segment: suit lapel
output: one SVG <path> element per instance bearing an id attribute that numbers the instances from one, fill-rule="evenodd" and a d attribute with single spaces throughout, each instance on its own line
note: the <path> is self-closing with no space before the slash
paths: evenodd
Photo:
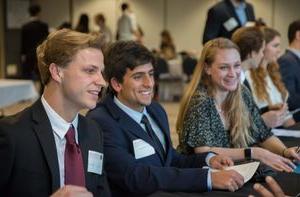
<path id="1" fill-rule="evenodd" d="M 169 151 L 172 151 L 172 142 L 170 136 L 170 130 L 168 125 L 168 121 L 164 121 L 166 120 L 162 117 L 162 114 L 157 111 L 156 111 L 151 105 L 147 107 L 147 110 L 148 112 L 155 121 L 163 133 L 165 141 L 166 147 L 166 160 L 171 159 L 172 153 Z"/>
<path id="2" fill-rule="evenodd" d="M 120 124 L 124 130 L 129 131 L 135 135 L 136 136 L 148 142 L 152 141 L 148 135 L 142 128 L 142 127 L 131 118 L 123 111 L 113 102 L 113 96 L 111 95 L 107 95 L 107 96 L 103 102 L 105 106 L 115 120 L 120 123 Z"/>
<path id="3" fill-rule="evenodd" d="M 138 123 L 137 123 L 124 112 L 113 102 L 113 98 L 112 95 L 108 95 L 104 101 L 104 103 L 108 111 L 110 111 L 111 114 L 114 119 L 121 125 L 122 129 L 131 133 L 137 137 L 143 140 L 151 145 L 154 149 L 159 150 L 159 147 L 158 147 L 154 144 L 152 139 L 150 137 Z M 162 164 L 164 163 L 163 160 L 164 162 L 163 156 L 159 154 L 161 161 L 162 159 Z M 157 151 L 158 153 L 160 152 L 158 151 Z"/>
<path id="4" fill-rule="evenodd" d="M 79 143 L 82 155 L 84 168 L 85 174 L 85 179 L 87 188 L 92 182 L 90 175 L 91 174 L 87 172 L 88 164 L 88 155 L 89 147 L 92 147 L 92 144 L 90 144 L 89 137 L 87 131 L 87 126 L 80 115 L 79 114 L 78 125 L 78 129 L 77 127 L 78 133 L 78 135 Z"/>
<path id="5" fill-rule="evenodd" d="M 32 116 L 33 120 L 36 124 L 34 126 L 34 131 L 36 134 L 40 142 L 46 161 L 49 167 L 51 173 L 52 185 L 52 191 L 56 191 L 60 186 L 60 180 L 59 169 L 58 160 L 55 142 L 53 133 L 51 125 L 49 120 L 44 109 L 40 100 L 33 105 L 33 107 Z"/>
<path id="6" fill-rule="evenodd" d="M 287 52 L 291 57 L 297 61 L 298 65 L 300 65 L 300 59 L 296 54 L 289 50 L 286 50 L 286 54 Z"/>

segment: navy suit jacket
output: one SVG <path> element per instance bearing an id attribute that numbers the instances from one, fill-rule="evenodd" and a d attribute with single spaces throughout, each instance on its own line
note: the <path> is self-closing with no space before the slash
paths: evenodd
<path id="1" fill-rule="evenodd" d="M 292 52 L 288 50 L 286 50 L 285 54 L 281 56 L 278 60 L 278 62 L 280 66 L 280 70 L 282 77 L 282 78 L 289 93 L 288 105 L 290 110 L 293 110 L 300 107 L 300 59 L 297 55 Z M 298 113 L 294 115 L 294 117 L 297 122 L 300 121 L 300 113 Z"/>
<path id="2" fill-rule="evenodd" d="M 231 39 L 233 32 L 237 29 L 241 27 L 241 23 L 235 11 L 235 10 L 234 6 L 230 0 L 223 0 L 212 7 L 208 10 L 206 22 L 204 31 L 203 35 L 203 39 L 202 43 L 204 44 L 208 41 L 215 38 L 219 37 L 223 37 Z M 247 19 L 247 21 L 255 21 L 255 16 L 254 12 L 253 7 L 252 5 L 246 2 L 246 6 L 245 10 Z M 237 27 L 233 28 L 230 32 L 224 27 L 224 23 L 230 19 L 232 16 L 238 23 Z"/>
<path id="3" fill-rule="evenodd" d="M 131 118 L 114 103 L 112 95 L 108 95 L 103 102 L 99 103 L 96 108 L 88 113 L 87 117 L 94 119 L 99 125 L 104 132 L 104 150 L 106 157 L 105 165 L 110 185 L 112 192 L 112 196 L 143 196 L 159 190 L 168 191 L 207 191 L 207 176 L 208 170 L 198 168 L 206 165 L 205 160 L 207 153 L 187 156 L 178 154 L 172 146 L 167 116 L 164 110 L 159 104 L 154 102 L 147 107 L 147 111 L 159 126 L 165 135 L 166 147 L 166 159 L 162 160 L 157 152 L 154 154 L 139 159 L 135 159 L 133 143 L 133 140 L 141 139 L 151 145 L 156 151 L 158 149 L 147 134 L 140 125 Z"/>
<path id="4" fill-rule="evenodd" d="M 58 165 L 57 153 L 54 136 L 49 119 L 40 100 L 38 100 L 35 104 L 23 111 L 13 116 L 1 119 L 0 126 L 0 196 L 6 196 L 17 197 L 21 196 L 44 197 L 48 196 L 57 190 L 60 186 L 59 163 Z M 78 137 L 84 163 L 86 187 L 95 196 L 110 196 L 110 193 L 105 172 L 100 175 L 88 172 L 87 173 L 88 155 L 88 151 L 91 150 L 103 153 L 102 133 L 99 129 L 96 123 L 79 115 L 78 126 Z"/>

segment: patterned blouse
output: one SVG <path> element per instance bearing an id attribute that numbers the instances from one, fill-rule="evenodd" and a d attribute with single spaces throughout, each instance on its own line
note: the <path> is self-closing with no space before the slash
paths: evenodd
<path id="1" fill-rule="evenodd" d="M 213 97 L 208 97 L 207 90 L 203 85 L 199 85 L 191 99 L 190 103 L 187 110 L 186 115 L 184 119 L 182 136 L 180 137 L 179 142 L 178 150 L 182 153 L 188 154 L 193 153 L 193 148 L 202 146 L 219 147 L 233 147 L 230 141 L 230 136 L 229 131 L 225 130 L 220 116 L 215 106 Z M 265 124 L 263 120 L 260 115 L 259 110 L 254 101 L 251 94 L 247 88 L 243 86 L 242 89 L 242 95 L 245 103 L 251 115 L 251 121 L 255 124 L 250 128 L 250 132 L 255 142 L 254 144 L 250 144 L 250 146 L 262 142 L 268 138 L 273 135 L 271 131 Z"/>

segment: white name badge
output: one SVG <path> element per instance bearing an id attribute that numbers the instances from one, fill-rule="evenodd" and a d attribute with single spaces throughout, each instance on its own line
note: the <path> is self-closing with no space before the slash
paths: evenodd
<path id="1" fill-rule="evenodd" d="M 103 158 L 103 154 L 98 152 L 89 150 L 88 155 L 88 167 L 87 171 L 93 173 L 101 175 L 102 174 Z"/>
<path id="2" fill-rule="evenodd" d="M 227 21 L 223 23 L 223 25 L 227 31 L 231 31 L 238 26 L 238 23 L 234 17 L 231 17 L 231 18 L 227 20 Z"/>
<path id="3" fill-rule="evenodd" d="M 149 144 L 143 140 L 141 139 L 135 139 L 137 140 L 133 140 L 133 145 L 135 158 L 138 159 L 142 158 L 155 154 L 155 149 Z"/>

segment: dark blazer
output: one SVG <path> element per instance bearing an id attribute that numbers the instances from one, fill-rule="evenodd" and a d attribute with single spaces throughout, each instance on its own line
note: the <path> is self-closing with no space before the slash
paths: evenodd
<path id="1" fill-rule="evenodd" d="M 47 36 L 49 32 L 48 31 L 48 25 L 45 23 L 39 20 L 34 20 L 29 22 L 22 26 L 21 33 L 21 54 L 26 56 L 25 57 L 25 62 L 22 63 L 22 77 L 25 78 L 32 78 L 33 71 L 37 73 L 37 63 L 36 52 L 36 48 Z"/>
<path id="2" fill-rule="evenodd" d="M 237 29 L 241 27 L 241 23 L 235 11 L 235 10 L 234 6 L 230 0 L 223 0 L 212 7 L 208 10 L 206 22 L 204 31 L 203 36 L 203 42 L 202 40 L 203 45 L 208 41 L 215 38 L 219 37 L 223 37 L 231 39 L 233 32 Z M 249 3 L 245 2 L 246 4 L 245 13 L 246 11 L 247 21 L 255 21 L 255 16 L 253 6 Z M 233 28 L 230 32 L 224 27 L 224 23 L 230 19 L 232 16 L 238 23 L 237 27 Z"/>
<path id="3" fill-rule="evenodd" d="M 160 156 L 157 152 L 149 156 L 139 159 L 135 159 L 133 144 L 133 140 L 141 139 L 151 145 L 156 151 L 158 149 L 147 134 L 140 125 L 131 118 L 114 103 L 112 95 L 108 95 L 103 102 L 98 104 L 96 108 L 89 112 L 86 116 L 97 121 L 97 122 L 104 132 L 104 150 L 106 157 L 105 167 L 107 171 L 108 177 L 112 192 L 112 196 L 137 196 L 141 197 L 159 190 L 170 191 L 207 191 L 207 176 L 208 170 L 197 168 L 206 165 L 205 160 L 207 153 L 203 154 L 187 156 L 181 155 L 176 152 L 172 146 L 167 116 L 163 108 L 157 103 L 153 103 L 147 107 L 147 111 L 159 126 L 165 135 L 166 147 L 166 159 L 162 160 Z"/>
<path id="4" fill-rule="evenodd" d="M 278 62 L 280 66 L 280 70 L 282 77 L 282 78 L 289 93 L 288 105 L 290 110 L 293 110 L 300 107 L 300 60 L 297 55 L 292 52 L 288 50 L 286 50 L 285 54 L 281 56 L 278 60 Z M 300 113 L 298 113 L 294 115 L 294 117 L 297 122 L 300 121 Z"/>
<path id="5" fill-rule="evenodd" d="M 59 164 L 58 166 L 57 152 L 53 132 L 48 118 L 40 100 L 38 100 L 34 105 L 13 116 L 1 119 L 0 124 L 0 192 L 1 196 L 8 196 L 17 197 L 21 196 L 44 197 L 48 196 L 60 188 Z M 86 185 L 87 189 L 92 192 L 95 196 L 110 196 L 110 194 L 105 174 L 104 172 L 101 176 L 93 173 L 87 172 L 88 151 L 92 150 L 103 153 L 102 138 L 102 134 L 94 121 L 88 120 L 84 116 L 79 116 L 78 129 L 78 133 L 79 141 L 83 157 L 85 171 Z"/>

